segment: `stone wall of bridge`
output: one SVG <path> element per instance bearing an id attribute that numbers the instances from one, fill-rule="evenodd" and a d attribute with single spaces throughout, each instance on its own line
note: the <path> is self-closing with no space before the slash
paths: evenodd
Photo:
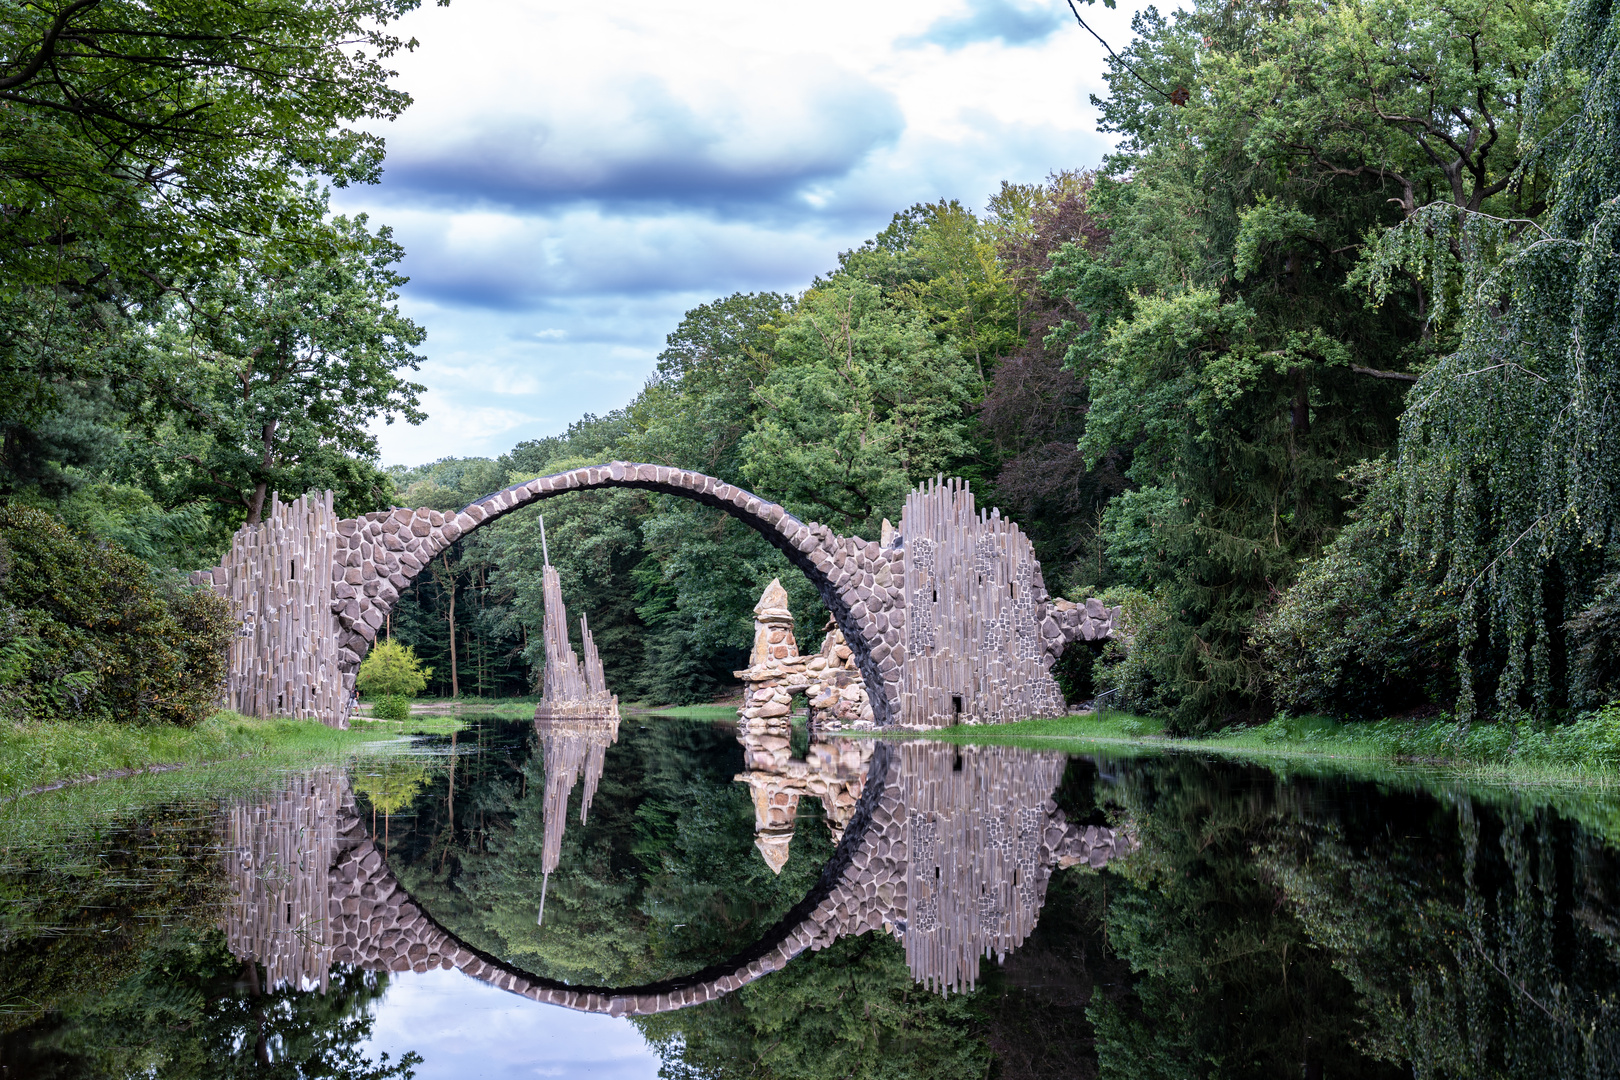
<path id="1" fill-rule="evenodd" d="M 617 462 L 562 472 L 514 485 L 455 512 L 398 509 L 335 522 L 332 537 L 311 537 L 309 558 L 321 560 L 314 545 L 329 545 L 331 624 L 318 628 L 329 640 L 344 687 L 340 711 L 346 709 L 361 659 L 386 623 L 389 609 L 417 576 L 455 541 L 475 529 L 545 499 L 573 491 L 620 487 L 639 488 L 692 499 L 727 512 L 760 533 L 815 583 L 841 634 L 865 685 L 875 726 L 888 727 L 902 722 L 902 675 L 910 644 L 907 640 L 907 554 L 904 529 L 880 542 L 840 536 L 824 525 L 803 522 L 775 503 L 704 474 L 658 465 Z M 1031 642 L 1039 662 L 1038 679 L 1073 641 L 1108 639 L 1120 613 L 1091 600 L 1080 606 L 1050 597 L 1031 554 L 1016 569 L 1019 626 L 1006 629 L 1006 642 Z M 237 551 L 256 543 L 257 533 L 244 526 L 225 565 L 193 577 L 228 596 L 240 591 Z M 1049 692 L 1034 694 L 1025 715 L 1042 715 L 1062 706 Z M 940 723 L 953 719 L 924 708 L 914 723 Z M 327 723 L 346 724 L 345 713 L 321 716 Z M 940 664 L 940 671 L 954 670 L 962 665 Z"/>

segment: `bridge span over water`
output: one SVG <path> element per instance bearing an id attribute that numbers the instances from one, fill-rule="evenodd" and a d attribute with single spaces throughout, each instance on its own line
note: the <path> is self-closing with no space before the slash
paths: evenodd
<path id="1" fill-rule="evenodd" d="M 802 521 L 774 502 L 705 474 L 661 465 L 613 462 L 549 475 L 510 486 L 453 513 L 407 508 L 339 520 L 329 492 L 283 502 L 273 497 L 263 524 L 240 529 L 223 564 L 192 576 L 232 600 L 243 627 L 231 651 L 229 698 L 233 708 L 251 715 L 292 715 L 345 725 L 358 665 L 400 595 L 441 551 L 474 530 L 544 500 L 575 491 L 624 487 L 688 498 L 724 511 L 760 533 L 811 579 L 848 644 L 870 700 L 875 726 L 933 726 L 963 721 L 994 722 L 1060 713 L 1064 704 L 1049 670 L 1070 643 L 1110 638 L 1120 613 L 1093 599 L 1078 604 L 1049 596 L 1029 538 L 998 512 L 979 510 L 965 481 L 943 480 L 921 486 L 908 497 L 900 526 L 873 540 L 838 535 L 824 525 Z"/>

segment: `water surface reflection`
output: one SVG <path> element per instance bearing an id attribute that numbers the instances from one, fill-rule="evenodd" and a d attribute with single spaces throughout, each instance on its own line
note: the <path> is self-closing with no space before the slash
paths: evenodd
<path id="1" fill-rule="evenodd" d="M 164 800 L 53 832 L 12 827 L 0 872 L 0 1063 L 13 1075 L 396 1075 L 404 1052 L 422 1053 L 417 1075 L 515 1075 L 568 1062 L 651 1076 L 660 1057 L 674 1075 L 861 1076 L 1606 1076 L 1620 1074 L 1620 899 L 1615 896 L 1614 795 L 1566 788 L 1510 793 L 1402 776 L 1293 775 L 1181 755 L 1128 757 L 936 743 L 806 739 L 792 730 L 625 718 L 618 733 L 538 732 L 530 725 L 491 724 L 325 769 L 265 778 L 246 794 Z M 499 1016 L 511 1039 L 482 1059 L 467 1054 L 470 1015 Z M 521 1032 L 544 1029 L 550 1049 L 525 1052 Z"/>

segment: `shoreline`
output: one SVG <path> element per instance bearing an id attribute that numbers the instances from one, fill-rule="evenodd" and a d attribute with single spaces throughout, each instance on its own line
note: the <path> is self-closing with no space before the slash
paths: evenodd
<path id="1" fill-rule="evenodd" d="M 252 759 L 328 755 L 412 732 L 403 724 L 394 732 L 382 723 L 368 723 L 344 729 L 330 728 L 316 721 L 281 719 L 258 720 L 222 710 L 195 726 L 59 722 L 0 728 L 0 802 L 11 804 L 26 797 L 99 783 Z"/>
<path id="2" fill-rule="evenodd" d="M 911 732 L 907 736 L 948 742 L 1056 747 L 1061 744 L 1084 744 L 1148 752 L 1204 753 L 1259 763 L 1316 762 L 1338 766 L 1373 766 L 1516 785 L 1573 784 L 1603 788 L 1620 787 L 1620 764 L 1597 760 L 1555 761 L 1536 756 L 1534 748 L 1523 755 L 1428 754 L 1438 733 L 1459 731 L 1456 724 L 1438 721 L 1390 721 L 1341 724 L 1309 717 L 1298 733 L 1280 731 L 1273 725 L 1262 725 L 1199 737 L 1162 735 L 1162 721 L 1113 712 L 1101 720 L 1089 714 L 1027 720 L 1001 725 L 968 725 Z M 1504 729 L 1494 725 L 1474 725 L 1469 734 L 1473 743 L 1500 742 Z"/>

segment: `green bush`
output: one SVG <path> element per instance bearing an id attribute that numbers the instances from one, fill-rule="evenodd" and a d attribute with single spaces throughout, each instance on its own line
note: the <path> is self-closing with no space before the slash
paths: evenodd
<path id="1" fill-rule="evenodd" d="M 357 686 L 360 692 L 368 697 L 414 697 L 425 688 L 433 669 L 423 666 L 412 647 L 387 639 L 375 644 L 362 662 L 357 679 Z"/>
<path id="2" fill-rule="evenodd" d="M 155 576 L 147 565 L 117 547 L 73 531 L 50 513 L 28 507 L 0 506 L 0 717 L 15 722 L 74 719 L 195 724 L 212 714 L 226 677 L 227 645 L 236 627 L 227 602 L 209 592 Z"/>
<path id="3" fill-rule="evenodd" d="M 1402 550 L 1401 496 L 1388 460 L 1365 463 L 1345 475 L 1362 491 L 1355 518 L 1318 557 L 1303 564 L 1297 580 L 1260 624 L 1256 637 L 1271 692 L 1278 706 L 1302 712 L 1318 712 L 1353 720 L 1376 719 L 1427 705 L 1451 706 L 1457 695 L 1457 603 L 1433 585 L 1443 577 L 1443 568 L 1414 566 Z"/>
<path id="4" fill-rule="evenodd" d="M 409 718 L 411 709 L 410 699 L 404 695 L 394 694 L 380 696 L 375 702 L 372 712 L 374 718 L 387 720 L 402 721 Z"/>
<path id="5" fill-rule="evenodd" d="M 1572 696 L 1578 704 L 1590 703 L 1594 696 L 1599 703 L 1620 689 L 1620 573 L 1612 573 L 1601 581 L 1591 603 L 1566 624 L 1574 650 L 1574 663 L 1570 665 L 1575 676 Z"/>
<path id="6" fill-rule="evenodd" d="M 1121 606 L 1124 626 L 1116 630 L 1093 669 L 1093 685 L 1098 695 L 1111 691 L 1118 691 L 1108 702 L 1109 708 L 1156 717 L 1166 716 L 1175 707 L 1172 693 L 1162 680 L 1162 675 L 1171 665 L 1167 630 L 1170 622 L 1170 614 L 1164 595 L 1131 588 L 1118 588 L 1106 591 L 1101 599 L 1107 604 Z"/>

